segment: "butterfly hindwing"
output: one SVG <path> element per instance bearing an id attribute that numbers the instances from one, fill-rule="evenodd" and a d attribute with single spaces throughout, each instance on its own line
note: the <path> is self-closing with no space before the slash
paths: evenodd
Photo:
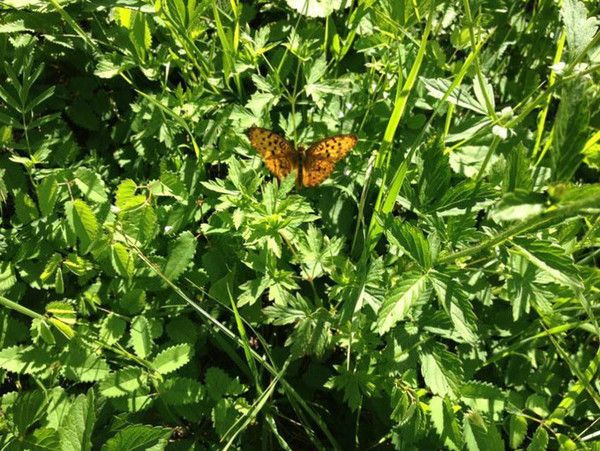
<path id="1" fill-rule="evenodd" d="M 355 135 L 349 134 L 347 135 L 338 135 L 326 138 L 311 145 L 306 151 L 303 163 L 302 172 L 302 185 L 308 187 L 319 185 L 323 181 L 333 172 L 336 163 L 345 157 L 356 144 L 358 140 Z"/>
<path id="2" fill-rule="evenodd" d="M 280 135 L 267 129 L 256 127 L 251 127 L 246 132 L 252 146 L 257 150 L 270 172 L 274 174 L 278 179 L 282 179 L 294 170 L 298 170 L 298 155 L 291 143 Z"/>

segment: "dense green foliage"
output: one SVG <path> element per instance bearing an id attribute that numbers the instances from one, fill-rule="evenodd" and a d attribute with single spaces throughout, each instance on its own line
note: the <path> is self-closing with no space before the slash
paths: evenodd
<path id="1" fill-rule="evenodd" d="M 279 0 L 275 1 L 139 0 L 10 0 L 0 3 L 0 442 L 2 449 L 305 449 L 598 449 L 600 405 L 599 363 L 600 233 L 600 41 L 597 1 Z M 337 133 L 356 133 L 360 143 L 322 186 L 298 190 L 292 177 L 274 181 L 242 131 L 253 125 L 270 128 L 303 144 Z"/>

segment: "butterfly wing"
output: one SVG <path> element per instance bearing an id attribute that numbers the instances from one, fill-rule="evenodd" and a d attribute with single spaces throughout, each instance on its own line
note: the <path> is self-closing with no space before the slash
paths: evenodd
<path id="1" fill-rule="evenodd" d="M 333 171 L 337 162 L 344 158 L 357 143 L 358 139 L 356 135 L 350 134 L 345 135 L 338 135 L 326 138 L 311 145 L 305 153 L 302 170 L 302 182 L 303 186 L 310 187 L 318 185 L 326 179 Z"/>
<path id="2" fill-rule="evenodd" d="M 270 172 L 274 174 L 278 179 L 282 179 L 294 170 L 298 170 L 298 155 L 291 143 L 280 135 L 267 129 L 258 127 L 252 127 L 245 131 L 252 146 L 257 150 Z"/>

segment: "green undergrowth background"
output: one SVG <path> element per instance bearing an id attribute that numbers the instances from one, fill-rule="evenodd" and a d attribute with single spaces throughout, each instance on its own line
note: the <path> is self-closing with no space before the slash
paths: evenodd
<path id="1" fill-rule="evenodd" d="M 599 335 L 600 262 L 600 6 L 594 1 L 239 0 L 76 1 L 7 0 L 0 3 L 0 442 L 2 450 L 273 449 L 415 449 L 488 450 L 600 449 Z M 279 182 L 271 177 L 242 132 L 253 125 L 269 128 L 301 144 L 339 133 L 356 133 L 360 142 L 329 179 L 317 188 L 296 190 L 293 176 Z"/>

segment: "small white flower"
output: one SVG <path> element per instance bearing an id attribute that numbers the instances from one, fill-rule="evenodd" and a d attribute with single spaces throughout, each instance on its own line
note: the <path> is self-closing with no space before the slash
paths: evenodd
<path id="1" fill-rule="evenodd" d="M 505 106 L 500 112 L 500 116 L 505 119 L 512 118 L 514 114 L 513 111 L 512 107 L 508 106 Z"/>
<path id="2" fill-rule="evenodd" d="M 550 67 L 552 71 L 559 75 L 562 75 L 566 66 L 566 63 L 562 61 L 561 62 L 554 64 L 551 66 Z"/>
<path id="3" fill-rule="evenodd" d="M 115 205 L 111 205 L 110 207 L 110 211 L 115 214 L 117 214 L 121 211 L 120 208 Z"/>
<path id="4" fill-rule="evenodd" d="M 508 129 L 504 127 L 498 125 L 494 125 L 492 129 L 492 133 L 500 138 L 500 139 L 505 140 L 508 136 Z"/>
<path id="5" fill-rule="evenodd" d="M 167 233 L 168 233 L 173 230 L 173 227 L 169 225 L 168 225 L 164 227 L 164 232 Z"/>

